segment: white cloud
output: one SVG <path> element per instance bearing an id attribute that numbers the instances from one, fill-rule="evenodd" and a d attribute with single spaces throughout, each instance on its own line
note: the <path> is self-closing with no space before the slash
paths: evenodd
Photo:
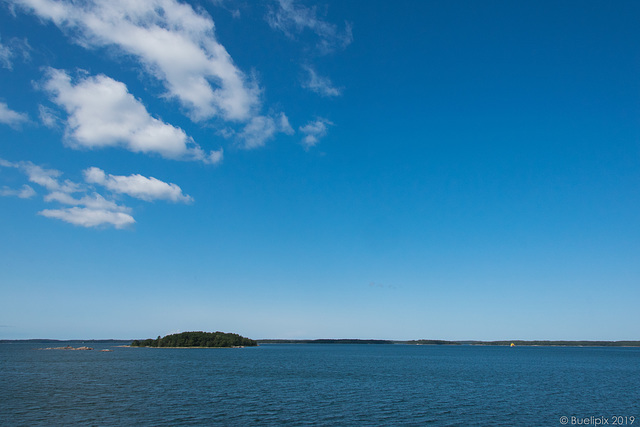
<path id="1" fill-rule="evenodd" d="M 116 228 L 122 228 L 135 222 L 134 218 L 130 215 L 131 209 L 128 207 L 119 205 L 112 200 L 108 200 L 98 193 L 94 193 L 90 195 L 85 195 L 78 199 L 73 197 L 68 193 L 58 191 L 54 191 L 44 197 L 45 202 L 56 202 L 65 205 L 73 206 L 71 208 L 49 209 L 41 210 L 38 214 L 51 218 L 62 220 L 75 225 L 86 227 L 94 227 L 106 225 L 110 225 Z"/>
<path id="2" fill-rule="evenodd" d="M 290 135 L 295 133 L 290 125 L 287 117 L 284 113 L 280 113 L 276 119 L 269 116 L 256 116 L 249 122 L 238 136 L 242 143 L 242 148 L 251 149 L 264 146 L 267 140 L 272 139 L 277 132 L 281 132 Z"/>
<path id="3" fill-rule="evenodd" d="M 54 102 L 65 109 L 68 114 L 66 133 L 68 143 L 74 148 L 87 148 L 92 149 L 119 146 L 133 152 L 157 153 L 166 158 L 203 161 L 211 164 L 216 158 L 206 154 L 183 130 L 163 122 L 151 116 L 142 103 L 129 93 L 125 85 L 104 75 L 83 78 L 74 85 L 66 72 L 60 70 L 50 69 L 44 87 L 50 94 Z"/>
<path id="4" fill-rule="evenodd" d="M 260 89 L 237 68 L 228 52 L 217 40 L 214 31 L 214 21 L 202 12 L 197 12 L 189 5 L 173 0 L 153 0 L 145 1 L 113 0 L 109 1 L 91 0 L 80 2 L 69 0 L 9 0 L 45 19 L 50 20 L 74 37 L 77 42 L 87 47 L 115 46 L 123 52 L 136 58 L 147 70 L 164 84 L 168 96 L 176 99 L 187 109 L 194 120 L 204 120 L 216 116 L 227 120 L 248 121 L 259 106 Z"/>
<path id="5" fill-rule="evenodd" d="M 44 209 L 37 214 L 50 218 L 59 219 L 72 224 L 84 227 L 95 227 L 105 225 L 111 225 L 116 228 L 121 229 L 136 222 L 130 214 L 122 212 L 116 212 L 103 209 L 96 209 L 76 207 L 71 208 L 55 209 Z"/>
<path id="6" fill-rule="evenodd" d="M 0 123 L 3 123 L 13 127 L 16 127 L 23 123 L 28 122 L 28 116 L 23 113 L 19 113 L 10 109 L 6 103 L 0 101 Z"/>
<path id="7" fill-rule="evenodd" d="M 12 189 L 6 186 L 0 189 L 0 196 L 15 196 L 23 199 L 27 199 L 33 197 L 36 193 L 34 189 L 28 185 L 24 184 L 20 189 Z"/>
<path id="8" fill-rule="evenodd" d="M 271 8 L 266 17 L 267 21 L 272 28 L 281 31 L 290 37 L 293 37 L 293 33 L 300 33 L 305 30 L 309 30 L 316 34 L 319 39 L 317 46 L 321 53 L 328 53 L 338 48 L 344 48 L 350 44 L 353 40 L 351 27 L 350 23 L 345 23 L 345 27 L 342 31 L 334 24 L 328 22 L 318 17 L 317 6 L 309 7 L 296 4 L 294 0 L 276 0 L 277 4 L 277 8 Z"/>
<path id="9" fill-rule="evenodd" d="M 325 77 L 319 76 L 313 68 L 309 66 L 302 67 L 307 71 L 308 75 L 308 79 L 303 83 L 303 87 L 304 87 L 322 96 L 330 97 L 337 96 L 341 95 L 341 90 L 335 87 L 329 78 Z"/>
<path id="10" fill-rule="evenodd" d="M 61 174 L 61 172 L 53 169 L 45 169 L 30 162 L 21 162 L 19 164 L 20 169 L 27 174 L 29 181 L 44 187 L 51 191 L 57 191 L 61 190 L 61 186 L 57 179 Z M 72 191 L 64 191 L 68 193 Z"/>
<path id="11" fill-rule="evenodd" d="M 334 124 L 325 118 L 319 118 L 314 121 L 312 121 L 301 127 L 299 129 L 305 136 L 302 141 L 302 142 L 306 149 L 308 149 L 316 145 L 319 141 L 319 139 L 325 136 L 329 126 Z"/>
<path id="12" fill-rule="evenodd" d="M 89 183 L 101 185 L 113 192 L 126 194 L 132 197 L 147 201 L 160 200 L 189 203 L 193 201 L 192 197 L 188 195 L 184 195 L 180 187 L 176 184 L 164 182 L 152 177 L 148 178 L 138 174 L 127 176 L 108 175 L 102 170 L 96 167 L 92 167 L 84 170 L 85 181 Z"/>

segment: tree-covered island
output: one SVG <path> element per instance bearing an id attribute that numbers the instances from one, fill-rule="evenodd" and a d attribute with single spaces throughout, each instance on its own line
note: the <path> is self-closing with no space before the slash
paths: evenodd
<path id="1" fill-rule="evenodd" d="M 161 338 L 159 335 L 157 339 L 133 340 L 131 344 L 132 347 L 161 347 L 166 348 L 175 347 L 223 348 L 256 346 L 258 345 L 256 341 L 234 333 L 212 332 L 206 332 L 199 331 L 195 332 L 186 332 L 168 335 Z"/>

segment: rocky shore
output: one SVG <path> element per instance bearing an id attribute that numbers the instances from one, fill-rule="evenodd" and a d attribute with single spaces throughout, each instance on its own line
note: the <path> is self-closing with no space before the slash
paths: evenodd
<path id="1" fill-rule="evenodd" d="M 68 345 L 64 347 L 55 347 L 43 348 L 43 350 L 89 350 L 93 350 L 93 348 L 84 346 L 78 347 L 73 347 Z"/>

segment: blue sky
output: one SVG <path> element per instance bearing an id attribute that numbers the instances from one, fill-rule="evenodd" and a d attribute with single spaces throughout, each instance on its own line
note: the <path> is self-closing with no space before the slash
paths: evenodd
<path id="1" fill-rule="evenodd" d="M 210 0 L 95 1 L 5 0 L 0 11 L 0 338 L 143 338 L 190 330 L 223 330 L 257 338 L 520 339 L 638 339 L 640 279 L 640 3 L 632 1 L 491 2 L 334 2 Z"/>

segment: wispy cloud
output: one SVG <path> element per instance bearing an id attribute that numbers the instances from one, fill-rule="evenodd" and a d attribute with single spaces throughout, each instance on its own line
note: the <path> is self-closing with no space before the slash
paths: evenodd
<path id="1" fill-rule="evenodd" d="M 95 192 L 91 194 L 86 194 L 78 199 L 73 197 L 71 194 L 59 191 L 55 191 L 43 197 L 46 202 L 58 202 L 62 204 L 74 206 L 83 206 L 88 209 L 103 210 L 118 212 L 129 212 L 132 210 L 129 207 L 118 205 L 115 201 L 107 199 L 101 195 Z"/>
<path id="2" fill-rule="evenodd" d="M 0 41 L 0 66 L 7 69 L 11 69 L 12 67 L 12 61 L 11 59 L 13 55 L 11 51 L 8 46 L 3 45 Z"/>
<path id="3" fill-rule="evenodd" d="M 344 26 L 340 27 L 326 19 L 327 9 L 321 9 L 317 6 L 306 6 L 295 0 L 272 0 L 272 4 L 269 8 L 265 18 L 272 29 L 280 31 L 290 38 L 295 40 L 303 33 L 311 34 L 311 38 L 316 41 L 314 52 L 325 55 L 340 49 L 346 48 L 353 40 L 351 24 L 345 21 Z M 307 60 L 302 65 L 305 75 L 302 80 L 302 87 L 310 90 L 324 97 L 336 97 L 342 95 L 342 88 L 336 86 L 329 77 L 319 74 L 314 66 Z M 302 143 L 307 150 L 316 145 L 322 137 L 326 135 L 328 126 L 333 124 L 325 119 L 319 118 L 298 128 L 304 135 Z M 305 49 L 308 53 L 310 49 Z"/>
<path id="4" fill-rule="evenodd" d="M 131 210 L 129 207 L 119 205 L 112 200 L 108 200 L 99 194 L 95 193 L 77 199 L 67 193 L 61 192 L 53 192 L 44 197 L 44 200 L 48 202 L 57 202 L 64 205 L 68 205 L 73 206 L 68 208 L 50 209 L 43 210 L 37 213 L 43 216 L 62 220 L 71 224 L 86 227 L 95 227 L 99 226 L 110 225 L 120 229 L 136 222 L 130 214 Z"/>
<path id="5" fill-rule="evenodd" d="M 19 170 L 25 174 L 30 182 L 41 186 L 50 191 L 57 191 L 67 193 L 72 193 L 81 191 L 81 187 L 77 183 L 67 180 L 61 182 L 59 179 L 62 174 L 60 171 L 53 169 L 47 169 L 28 161 L 16 162 L 10 162 L 0 158 L 0 166 L 14 168 Z"/>
<path id="6" fill-rule="evenodd" d="M 280 113 L 280 115 L 275 118 L 268 116 L 256 116 L 249 122 L 238 136 L 241 143 L 241 147 L 247 149 L 251 149 L 263 146 L 268 140 L 273 138 L 275 134 L 279 132 L 290 135 L 294 133 L 293 129 L 290 125 L 287 117 L 284 113 Z"/>
<path id="7" fill-rule="evenodd" d="M 279 130 L 284 133 L 288 135 L 293 135 L 295 132 L 293 128 L 291 126 L 287 116 L 283 113 L 280 113 L 278 120 L 279 124 Z"/>
<path id="8" fill-rule="evenodd" d="M 316 71 L 310 66 L 303 66 L 308 75 L 306 80 L 303 83 L 303 87 L 304 87 L 322 96 L 328 97 L 332 97 L 341 95 L 341 90 L 335 87 L 329 78 L 318 75 Z"/>
<path id="9" fill-rule="evenodd" d="M 237 6 L 237 2 L 233 0 L 210 0 L 212 4 L 225 10 L 230 13 L 232 17 L 237 19 L 241 17 L 241 11 Z"/>
<path id="10" fill-rule="evenodd" d="M 96 167 L 92 167 L 84 170 L 84 176 L 87 183 L 97 184 L 103 186 L 114 193 L 126 194 L 132 197 L 147 201 L 160 200 L 165 200 L 173 202 L 178 202 L 189 203 L 193 201 L 192 197 L 184 194 L 178 185 L 164 182 L 152 177 L 148 178 L 138 174 L 134 174 L 129 176 L 119 176 L 107 174 L 102 170 Z"/>
<path id="11" fill-rule="evenodd" d="M 44 209 L 37 214 L 50 218 L 59 219 L 74 225 L 85 227 L 96 227 L 106 225 L 111 225 L 116 228 L 121 229 L 136 222 L 131 215 L 123 212 L 116 212 L 103 209 L 95 209 L 79 207 L 71 207 L 73 208 L 53 209 Z"/>
<path id="12" fill-rule="evenodd" d="M 345 48 L 353 41 L 351 25 L 345 22 L 344 30 L 340 30 L 337 25 L 331 23 L 324 20 L 318 16 L 318 10 L 316 6 L 308 7 L 298 4 L 293 0 L 276 0 L 277 6 L 270 8 L 266 17 L 267 21 L 272 28 L 281 31 L 292 39 L 296 33 L 301 33 L 306 30 L 313 32 L 318 37 L 317 47 L 320 52 L 324 54 L 331 52 L 338 48 Z"/>
<path id="13" fill-rule="evenodd" d="M 12 70 L 13 68 L 13 59 L 17 56 L 21 56 L 23 60 L 29 60 L 31 48 L 25 39 L 11 38 L 8 43 L 2 43 L 0 38 L 0 66 L 7 69 Z"/>
<path id="14" fill-rule="evenodd" d="M 73 84 L 69 75 L 61 70 L 49 69 L 44 87 L 54 102 L 65 110 L 69 116 L 66 127 L 66 136 L 68 144 L 74 148 L 84 148 L 95 149 L 109 147 L 121 147 L 133 152 L 154 153 L 170 159 L 195 160 L 211 163 L 219 161 L 220 157 L 217 152 L 207 154 L 182 130 L 151 116 L 142 103 L 129 93 L 125 84 L 103 75 L 83 77 Z"/>
<path id="15" fill-rule="evenodd" d="M 276 131 L 275 121 L 271 117 L 263 116 L 257 116 L 252 119 L 238 136 L 242 142 L 242 148 L 249 149 L 256 148 L 264 145 L 266 141 L 272 138 Z"/>
<path id="16" fill-rule="evenodd" d="M 33 197 L 36 193 L 34 189 L 28 185 L 24 184 L 20 189 L 14 189 L 4 186 L 0 189 L 0 196 L 13 196 L 18 197 L 23 199 L 27 199 Z"/>
<path id="17" fill-rule="evenodd" d="M 324 137 L 328 130 L 328 126 L 334 125 L 332 122 L 324 118 L 317 118 L 316 120 L 312 121 L 301 127 L 299 129 L 305 136 L 302 141 L 304 148 L 308 149 L 314 146 L 319 142 L 320 138 Z"/>
<path id="18" fill-rule="evenodd" d="M 17 112 L 10 109 L 6 103 L 0 101 L 0 123 L 6 124 L 12 127 L 18 127 L 22 124 L 27 122 L 30 120 L 26 114 Z"/>
<path id="19" fill-rule="evenodd" d="M 369 285 L 370 288 L 387 289 L 398 289 L 398 287 L 394 285 L 387 285 L 380 283 L 370 282 Z"/>
<path id="20" fill-rule="evenodd" d="M 27 161 L 13 163 L 0 158 L 0 167 L 14 168 L 25 174 L 30 182 L 37 184 L 49 191 L 42 199 L 48 203 L 63 205 L 53 209 L 44 209 L 37 214 L 50 218 L 59 219 L 72 224 L 84 227 L 112 226 L 120 229 L 135 223 L 131 208 L 118 203 L 113 196 L 122 194 L 145 201 L 164 200 L 175 202 L 189 203 L 193 201 L 192 197 L 184 194 L 177 184 L 163 182 L 155 178 L 135 174 L 128 176 L 119 176 L 108 174 L 96 167 L 89 168 L 84 171 L 85 183 L 77 183 L 69 180 L 61 181 L 62 172 L 54 169 L 47 169 Z M 34 189 L 25 184 L 19 191 L 5 187 L 0 190 L 0 196 L 14 196 L 29 198 L 36 194 Z M 104 187 L 108 192 L 106 196 L 95 190 L 94 184 Z"/>
<path id="21" fill-rule="evenodd" d="M 81 3 L 69 0 L 8 0 L 13 4 L 18 5 L 44 19 L 51 21 L 80 44 L 89 47 L 116 47 L 122 52 L 137 59 L 147 71 L 163 83 L 167 91 L 167 96 L 178 100 L 194 120 L 205 120 L 215 116 L 234 121 L 245 121 L 250 119 L 259 107 L 260 88 L 245 76 L 235 65 L 227 50 L 216 39 L 213 20 L 201 10 L 197 12 L 189 5 L 173 0 L 157 0 L 143 1 L 115 0 L 109 1 L 89 0 Z"/>
<path id="22" fill-rule="evenodd" d="M 39 105 L 39 116 L 40 120 L 46 127 L 53 128 L 57 126 L 61 121 L 54 110 L 54 109 L 48 107 L 43 105 Z"/>

